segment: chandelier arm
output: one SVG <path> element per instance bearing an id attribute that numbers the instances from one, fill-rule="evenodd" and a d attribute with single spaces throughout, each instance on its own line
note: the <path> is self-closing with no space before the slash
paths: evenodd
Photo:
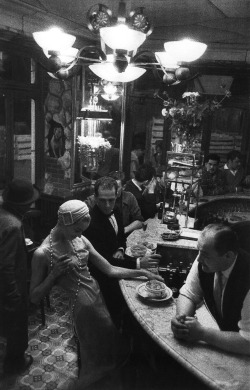
<path id="1" fill-rule="evenodd" d="M 132 57 L 131 61 L 134 63 L 139 57 L 145 54 L 149 54 L 153 55 L 154 59 L 155 57 L 154 51 L 153 53 L 152 51 L 147 49 L 148 50 L 143 50 L 139 52 L 138 51 L 136 55 Z"/>
<path id="2" fill-rule="evenodd" d="M 83 56 L 79 56 L 79 60 L 88 61 L 88 62 L 101 63 L 103 62 L 103 60 L 97 59 L 92 58 Z"/>
<path id="3" fill-rule="evenodd" d="M 154 65 L 152 68 L 153 68 L 153 74 L 160 80 L 162 80 L 162 75 L 160 75 L 159 70 L 159 68 L 158 67 Z M 164 71 L 163 68 L 162 70 Z M 159 65 L 158 63 L 157 65 Z"/>
<path id="4" fill-rule="evenodd" d="M 85 51 L 89 51 L 89 53 L 92 49 L 92 52 L 97 54 L 103 59 L 101 60 L 106 60 L 107 58 L 106 54 L 99 48 L 95 46 L 86 46 L 81 48 L 80 48 L 77 54 L 77 57 L 76 58 L 80 57 L 81 53 L 85 50 Z"/>
<path id="5" fill-rule="evenodd" d="M 65 70 L 69 70 L 74 67 L 78 63 L 79 59 L 81 59 L 87 61 L 96 62 L 100 63 L 102 60 L 106 60 L 106 55 L 102 50 L 97 47 L 93 46 L 86 46 L 79 49 L 75 58 L 71 64 L 67 67 L 66 66 Z M 81 53 L 84 51 L 92 51 L 94 55 L 95 53 L 98 54 L 101 58 L 101 60 L 83 56 L 81 56 Z"/>

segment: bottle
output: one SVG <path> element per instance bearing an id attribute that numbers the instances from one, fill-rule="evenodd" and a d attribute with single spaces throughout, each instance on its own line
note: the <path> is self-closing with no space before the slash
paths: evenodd
<path id="1" fill-rule="evenodd" d="M 183 197 L 184 199 L 184 195 L 182 193 L 179 203 L 179 214 L 182 215 L 184 211 L 185 203 Z"/>
<path id="2" fill-rule="evenodd" d="M 179 267 L 177 267 L 173 269 L 173 283 L 175 288 L 179 291 L 180 287 L 181 287 L 180 274 Z"/>
<path id="3" fill-rule="evenodd" d="M 162 219 L 163 211 L 163 201 L 162 203 L 161 201 L 160 206 L 158 210 L 158 219 L 162 220 L 160 219 Z"/>
<path id="4" fill-rule="evenodd" d="M 186 280 L 187 276 L 187 270 L 186 268 L 182 268 L 182 270 L 180 272 L 180 288 L 182 287 Z"/>

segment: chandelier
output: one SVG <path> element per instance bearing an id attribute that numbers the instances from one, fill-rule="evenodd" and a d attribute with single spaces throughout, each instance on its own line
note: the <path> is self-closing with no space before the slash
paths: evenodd
<path id="1" fill-rule="evenodd" d="M 120 0 L 118 8 L 118 16 L 115 17 L 110 9 L 102 4 L 98 4 L 91 7 L 87 14 L 89 30 L 100 37 L 100 47 L 90 46 L 83 47 L 78 50 L 72 47 L 76 38 L 72 35 L 68 34 L 57 28 L 53 28 L 47 31 L 33 33 L 33 37 L 48 58 L 49 68 L 49 74 L 53 77 L 60 79 L 66 79 L 74 74 L 77 69 L 77 65 L 84 64 L 89 64 L 89 68 L 99 77 L 110 82 L 116 82 L 125 83 L 133 81 L 140 77 L 146 72 L 146 68 L 151 66 L 163 72 L 163 82 L 174 85 L 190 77 L 190 72 L 186 65 L 188 62 L 193 61 L 200 57 L 205 51 L 207 46 L 203 43 L 191 40 L 173 41 L 164 43 L 165 52 L 138 51 L 138 49 L 145 41 L 148 36 L 152 33 L 153 29 L 148 19 L 144 14 L 144 7 L 139 7 L 134 10 L 127 16 L 126 13 L 126 3 Z M 148 62 L 138 62 L 139 57 L 143 55 L 145 59 L 145 52 L 150 55 Z"/>

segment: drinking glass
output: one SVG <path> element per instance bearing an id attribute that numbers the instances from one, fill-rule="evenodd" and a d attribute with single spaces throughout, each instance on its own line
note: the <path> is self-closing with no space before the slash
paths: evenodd
<path id="1" fill-rule="evenodd" d="M 147 222 L 143 222 L 142 224 L 142 228 L 143 232 L 141 237 L 142 239 L 143 240 L 148 237 L 148 234 L 146 233 L 147 227 Z"/>

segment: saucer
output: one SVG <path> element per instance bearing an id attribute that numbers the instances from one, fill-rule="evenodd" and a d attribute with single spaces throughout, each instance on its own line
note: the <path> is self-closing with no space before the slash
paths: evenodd
<path id="1" fill-rule="evenodd" d="M 148 301 L 159 302 L 165 301 L 169 300 L 172 296 L 172 290 L 166 286 L 167 293 L 166 297 L 162 298 L 153 298 L 149 296 L 147 291 L 145 287 L 146 283 L 147 282 L 145 282 L 136 287 L 136 291 L 139 296 L 144 299 Z"/>

